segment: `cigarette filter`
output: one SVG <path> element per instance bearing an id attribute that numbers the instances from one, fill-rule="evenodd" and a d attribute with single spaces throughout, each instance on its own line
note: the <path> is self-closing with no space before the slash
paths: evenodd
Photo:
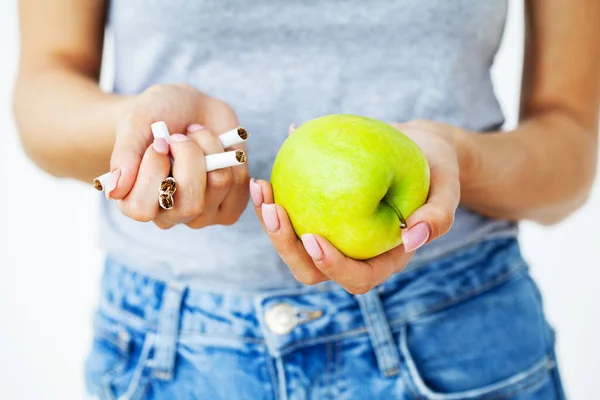
<path id="1" fill-rule="evenodd" d="M 153 135 L 154 138 L 161 138 L 166 139 L 168 138 L 170 134 L 167 126 L 165 122 L 163 121 L 159 121 L 152 124 L 151 123 L 151 128 Z"/>

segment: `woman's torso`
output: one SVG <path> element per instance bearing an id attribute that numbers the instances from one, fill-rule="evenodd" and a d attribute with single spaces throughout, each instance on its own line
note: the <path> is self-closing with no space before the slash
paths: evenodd
<path id="1" fill-rule="evenodd" d="M 111 0 L 108 23 L 115 38 L 115 92 L 126 94 L 139 93 L 152 84 L 185 82 L 232 105 L 242 123 L 253 135 L 248 142 L 251 176 L 268 180 L 273 161 L 292 121 L 298 124 L 316 117 L 333 113 L 354 113 L 384 120 L 401 122 L 416 118 L 433 119 L 476 131 L 492 130 L 502 125 L 503 116 L 492 87 L 490 68 L 502 36 L 506 11 L 506 1 L 483 1 L 474 0 L 414 2 L 409 0 L 368 2 L 356 0 L 278 2 L 274 0 L 247 1 L 231 0 L 167 1 Z M 298 285 L 273 249 L 250 206 L 234 226 L 216 226 L 195 230 L 182 225 L 166 231 L 124 217 L 111 202 L 103 201 L 101 235 L 103 247 L 115 259 L 159 277 L 176 277 L 201 286 L 255 289 Z M 435 258 L 464 245 L 491 236 L 514 235 L 516 227 L 507 221 L 490 220 L 461 207 L 457 212 L 456 222 L 448 234 L 419 250 L 416 259 Z"/>

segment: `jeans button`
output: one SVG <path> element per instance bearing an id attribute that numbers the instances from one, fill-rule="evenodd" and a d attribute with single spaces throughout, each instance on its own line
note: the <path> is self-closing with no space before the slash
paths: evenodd
<path id="1" fill-rule="evenodd" d="M 298 324 L 298 310 L 289 304 L 285 303 L 277 303 L 265 312 L 265 323 L 269 330 L 274 333 L 280 335 L 284 335 L 292 331 Z"/>

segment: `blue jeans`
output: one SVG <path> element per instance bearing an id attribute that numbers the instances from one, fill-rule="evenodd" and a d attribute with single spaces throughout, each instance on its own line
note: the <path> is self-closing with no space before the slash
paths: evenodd
<path id="1" fill-rule="evenodd" d="M 135 272 L 108 259 L 103 280 L 102 300 L 96 316 L 94 345 L 85 366 L 88 391 L 103 399 L 455 399 L 530 399 L 551 400 L 564 398 L 554 351 L 554 332 L 545 320 L 539 292 L 520 253 L 517 240 L 504 238 L 484 241 L 432 262 L 414 265 L 366 294 L 353 296 L 332 282 L 296 288 L 249 293 L 207 292 L 188 287 L 182 282 L 162 282 Z"/>

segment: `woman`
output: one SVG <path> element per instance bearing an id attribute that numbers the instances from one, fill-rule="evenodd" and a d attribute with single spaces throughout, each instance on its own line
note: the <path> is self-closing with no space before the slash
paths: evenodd
<path id="1" fill-rule="evenodd" d="M 530 220 L 549 225 L 563 219 L 585 202 L 594 176 L 597 138 L 600 33 L 596 28 L 600 10 L 598 1 L 529 0 L 526 9 L 527 34 L 520 125 L 510 132 L 499 132 L 504 119 L 491 87 L 490 68 L 502 36 L 507 5 L 505 1 L 364 2 L 356 0 L 326 2 L 160 1 L 94 2 L 21 0 L 21 65 L 15 93 L 15 114 L 24 148 L 35 163 L 50 174 L 90 182 L 110 168 L 111 173 L 102 205 L 102 244 L 107 256 L 94 344 L 86 366 L 88 391 L 99 398 L 232 399 L 307 398 L 558 399 L 564 397 L 556 363 L 553 331 L 546 322 L 539 293 L 520 254 L 517 239 L 517 220 Z M 364 115 L 392 123 L 421 146 L 431 166 L 431 189 L 427 203 L 411 215 L 402 234 L 404 244 L 364 263 L 343 257 L 325 238 L 310 234 L 296 239 L 285 210 L 274 202 L 268 179 L 272 163 L 292 121 L 299 124 L 319 116 L 340 112 Z M 232 147 L 247 150 L 250 164 L 206 173 L 204 155 L 225 151 L 217 135 L 242 124 L 252 135 L 245 144 Z M 98 89 L 105 26 L 114 37 L 116 67 L 113 93 Z M 178 184 L 173 210 L 159 209 L 156 189 L 171 170 L 169 157 L 173 157 L 172 174 Z M 164 119 L 174 136 L 153 140 L 149 125 Z"/>

